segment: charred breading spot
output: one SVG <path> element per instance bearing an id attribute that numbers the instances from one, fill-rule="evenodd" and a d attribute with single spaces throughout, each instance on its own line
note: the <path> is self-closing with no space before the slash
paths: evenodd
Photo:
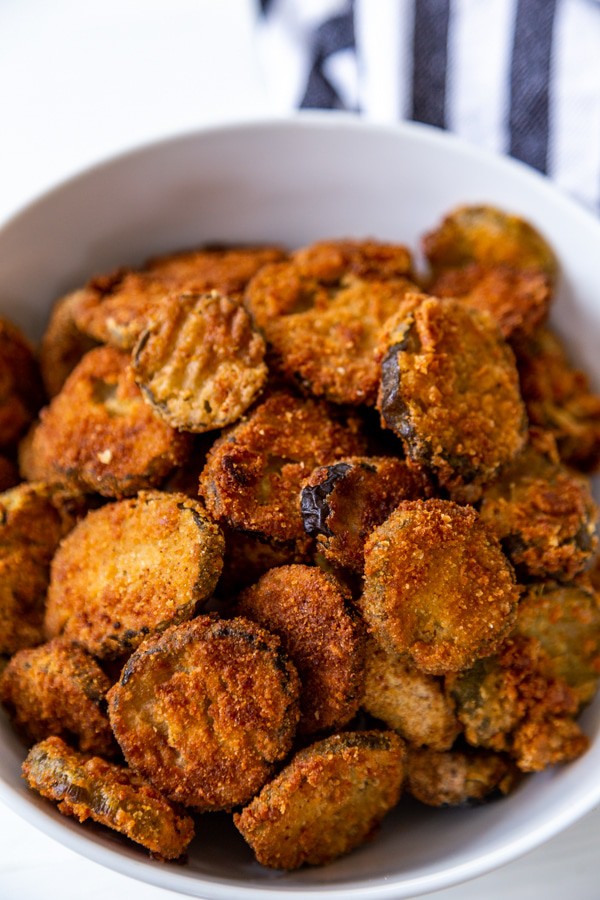
<path id="1" fill-rule="evenodd" d="M 58 736 L 52 736 L 32 747 L 23 765 L 23 775 L 29 786 L 46 798 L 56 802 L 61 813 L 75 818 L 82 822 L 91 819 L 120 833 L 150 850 L 157 858 L 175 859 L 182 855 L 194 835 L 194 823 L 190 817 L 182 813 L 153 787 L 127 768 L 110 763 L 98 757 L 76 752 L 70 748 Z"/>
<path id="2" fill-rule="evenodd" d="M 360 609 L 376 640 L 388 650 L 408 655 L 417 667 L 430 675 L 462 670 L 497 649 L 513 625 L 519 594 L 512 568 L 501 550 L 499 541 L 481 520 L 474 508 L 460 506 L 450 501 L 431 499 L 402 502 L 383 524 L 374 530 L 365 545 L 364 591 L 359 603 Z"/>
<path id="3" fill-rule="evenodd" d="M 283 251 L 274 247 L 231 247 L 194 249 L 152 259 L 141 269 L 123 269 L 93 278 L 79 293 L 74 315 L 77 327 L 98 341 L 111 343 L 121 349 L 130 350 L 135 344 L 141 333 L 160 310 L 165 298 L 173 293 L 218 291 L 239 298 L 247 282 L 264 264 L 285 258 Z"/>
<path id="4" fill-rule="evenodd" d="M 561 458 L 568 465 L 589 473 L 597 471 L 600 464 L 600 396 L 592 391 L 586 374 L 573 366 L 560 338 L 549 327 L 541 327 L 529 338 L 514 343 L 522 394 L 531 424 L 551 431 L 555 437 Z"/>
<path id="5" fill-rule="evenodd" d="M 266 266 L 249 283 L 245 296 L 245 303 L 272 349 L 276 368 L 306 393 L 338 403 L 374 404 L 378 379 L 377 352 L 380 330 L 406 293 L 416 287 L 404 276 L 410 272 L 410 261 L 405 247 L 341 241 L 321 243 L 296 252 L 290 261 Z"/>
<path id="6" fill-rule="evenodd" d="M 113 730 L 128 763 L 171 799 L 201 811 L 228 809 L 247 802 L 271 778 L 275 764 L 289 752 L 297 725 L 300 684 L 295 667 L 282 650 L 279 638 L 252 622 L 240 617 L 225 621 L 212 616 L 200 616 L 147 640 L 131 657 L 118 684 L 109 691 L 109 713 Z"/>
<path id="7" fill-rule="evenodd" d="M 234 814 L 234 822 L 262 865 L 278 869 L 293 870 L 305 865 L 323 865 L 349 852 L 370 838 L 386 814 L 399 802 L 405 769 L 405 752 L 403 742 L 394 732 L 365 731 L 336 734 L 299 751 L 275 779 L 271 782 L 239 813 Z"/>
<path id="8" fill-rule="evenodd" d="M 280 566 L 296 564 L 305 564 L 312 561 L 314 548 L 311 538 L 300 539 L 290 544 L 280 544 L 268 543 L 253 535 L 234 530 L 226 525 L 221 525 L 225 540 L 225 550 L 223 572 L 217 586 L 217 592 L 220 597 L 227 599 L 254 583 L 269 570 Z"/>
<path id="9" fill-rule="evenodd" d="M 364 542 L 373 529 L 381 524 L 402 500 L 421 499 L 431 495 L 432 489 L 427 475 L 419 469 L 393 457 L 349 457 L 342 461 L 315 469 L 302 489 L 301 496 L 301 508 L 305 530 L 316 538 L 318 548 L 332 564 L 362 573 L 364 564 Z"/>
<path id="10" fill-rule="evenodd" d="M 361 705 L 364 710 L 396 731 L 411 744 L 417 746 L 425 745 L 438 750 L 450 749 L 461 729 L 455 714 L 453 700 L 446 695 L 440 678 L 421 672 L 404 657 L 384 650 L 374 640 L 369 640 L 367 645 L 365 687 Z"/>
<path id="11" fill-rule="evenodd" d="M 224 542 L 219 527 L 209 519 L 201 504 L 184 495 L 142 491 L 137 497 L 109 504 L 88 514 L 61 544 L 52 562 L 45 618 L 45 629 L 49 638 L 61 634 L 79 643 L 99 658 L 117 656 L 137 646 L 146 635 L 191 617 L 202 602 L 210 597 L 222 569 Z"/>
<path id="12" fill-rule="evenodd" d="M 557 578 L 563 581 L 569 581 L 588 566 L 598 546 L 598 540 L 595 533 L 597 513 L 588 480 L 559 463 L 551 434 L 539 436 L 534 430 L 528 445 L 514 461 L 503 469 L 497 479 L 484 487 L 480 511 L 482 519 L 487 522 L 500 539 L 505 551 L 521 577 L 530 578 Z M 546 449 L 549 438 L 552 444 Z"/>
<path id="13" fill-rule="evenodd" d="M 24 477 L 34 480 L 40 479 L 68 484 L 109 497 L 130 496 L 143 489 L 156 486 L 176 466 L 185 461 L 191 446 L 191 436 L 175 431 L 157 415 L 144 400 L 134 378 L 128 356 L 110 347 L 99 347 L 87 353 L 70 375 L 61 391 L 40 414 L 40 423 L 33 431 L 29 445 L 20 460 Z"/>
<path id="14" fill-rule="evenodd" d="M 267 541 L 295 542 L 306 538 L 298 499 L 304 479 L 316 466 L 332 462 L 340 458 L 363 452 L 365 445 L 358 422 L 351 417 L 338 416 L 323 402 L 299 399 L 286 391 L 277 391 L 253 409 L 245 420 L 233 426 L 217 440 L 208 455 L 205 468 L 200 479 L 200 490 L 209 511 L 216 519 L 236 529 L 249 532 Z"/>
<path id="15" fill-rule="evenodd" d="M 541 664 L 544 672 L 550 677 L 564 680 L 574 692 L 581 704 L 588 703 L 595 695 L 600 677 L 600 609 L 595 593 L 585 586 L 576 584 L 567 585 L 546 582 L 528 585 L 519 605 L 514 634 L 536 639 L 540 643 L 545 655 Z"/>
<path id="16" fill-rule="evenodd" d="M 505 212 L 497 208 L 484 205 L 467 205 L 456 208 L 445 216 L 437 228 L 426 234 L 422 241 L 423 251 L 434 273 L 475 262 L 485 266 L 509 265 L 517 269 L 537 269 L 546 275 L 552 284 L 558 275 L 558 262 L 552 249 L 536 228 L 519 216 Z"/>
<path id="17" fill-rule="evenodd" d="M 43 390 L 37 362 L 31 345 L 19 328 L 0 316 L 0 448 L 8 448 L 15 445 L 32 421 L 43 402 Z"/>
<path id="18" fill-rule="evenodd" d="M 362 626 L 349 604 L 349 599 L 335 579 L 314 566 L 298 565 L 285 565 L 269 571 L 254 585 L 243 591 L 236 606 L 237 613 L 246 616 L 279 636 L 284 649 L 296 667 L 301 681 L 299 733 L 306 734 L 339 728 L 347 724 L 358 711 L 364 679 L 364 635 Z"/>
<path id="19" fill-rule="evenodd" d="M 442 484 L 449 487 L 466 482 L 490 480 L 500 466 L 511 460 L 526 441 L 526 418 L 513 354 L 489 315 L 466 308 L 457 300 L 425 297 L 403 322 L 403 311 L 395 329 L 390 329 L 391 346 L 383 361 L 378 405 L 385 425 L 393 430 L 402 440 L 409 459 L 433 469 Z M 395 338 L 396 331 L 404 332 L 400 344 Z"/>
<path id="20" fill-rule="evenodd" d="M 471 263 L 462 267 L 443 271 L 428 284 L 428 293 L 438 297 L 454 297 L 469 307 L 488 312 L 497 323 L 504 337 L 509 340 L 514 336 L 530 335 L 546 319 L 551 299 L 551 282 L 547 274 L 537 269 L 519 269 L 504 265 L 488 267 L 477 263 Z"/>
<path id="21" fill-rule="evenodd" d="M 82 647 L 60 638 L 34 648 L 21 650 L 12 657 L 0 679 L 0 699 L 7 709 L 17 730 L 31 743 L 56 734 L 67 740 L 75 738 L 80 750 L 106 756 L 115 754 L 117 748 L 105 709 L 105 697 L 111 683 L 93 658 Z"/>
<path id="22" fill-rule="evenodd" d="M 52 310 L 39 346 L 39 361 L 41 374 L 46 393 L 50 399 L 59 393 L 69 375 L 85 354 L 96 346 L 94 339 L 80 331 L 74 321 L 74 311 L 80 299 L 80 291 L 75 291 L 57 300 Z"/>
<path id="23" fill-rule="evenodd" d="M 450 751 L 442 752 L 428 748 L 410 748 L 407 755 L 407 772 L 406 789 L 415 799 L 429 806 L 438 807 L 475 805 L 508 794 L 519 782 L 521 778 L 519 771 L 508 757 L 489 751 Z"/>
<path id="24" fill-rule="evenodd" d="M 161 306 L 160 314 L 141 335 L 133 353 L 133 367 L 136 379 L 150 405 L 173 427 L 192 432 L 210 431 L 231 424 L 238 419 L 254 401 L 264 386 L 267 376 L 267 368 L 264 361 L 265 345 L 262 337 L 253 327 L 247 312 L 240 303 L 216 292 L 206 294 L 171 295 Z"/>

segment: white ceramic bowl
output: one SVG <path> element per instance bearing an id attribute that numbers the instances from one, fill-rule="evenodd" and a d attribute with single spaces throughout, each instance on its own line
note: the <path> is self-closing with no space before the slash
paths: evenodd
<path id="1" fill-rule="evenodd" d="M 517 163 L 483 154 L 444 134 L 422 126 L 378 127 L 340 115 L 307 114 L 291 121 L 219 127 L 147 146 L 86 171 L 31 204 L 0 231 L 0 309 L 38 337 L 51 301 L 95 273 L 194 243 L 268 241 L 297 246 L 322 237 L 374 237 L 417 245 L 418 237 L 454 204 L 490 202 L 528 217 L 556 247 L 564 273 L 553 317 L 573 349 L 600 385 L 600 355 L 597 350 L 600 333 L 600 223 L 554 190 L 546 180 Z M 29 793 L 19 775 L 24 751 L 4 717 L 0 722 L 0 797 L 27 820 L 79 853 L 134 878 L 207 900 L 325 900 L 389 900 L 414 896 L 466 880 L 517 857 L 575 821 L 600 801 L 600 698 L 584 713 L 583 724 L 593 743 L 589 752 L 574 763 L 528 778 L 511 797 L 479 808 L 431 810 L 403 802 L 386 820 L 375 841 L 327 867 L 288 873 L 269 872 L 259 866 L 225 815 L 203 817 L 186 865 L 168 865 L 150 860 L 143 851 L 94 826 L 81 826 L 59 815 L 51 805 Z"/>

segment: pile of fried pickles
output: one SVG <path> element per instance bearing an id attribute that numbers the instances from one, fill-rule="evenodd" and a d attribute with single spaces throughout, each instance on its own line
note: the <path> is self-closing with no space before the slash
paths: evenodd
<path id="1" fill-rule="evenodd" d="M 547 321 L 559 273 L 555 255 L 539 232 L 522 218 L 488 206 L 464 206 L 449 212 L 420 242 L 420 272 L 408 247 L 369 239 L 323 240 L 293 251 L 273 246 L 205 246 L 150 259 L 144 265 L 97 276 L 56 303 L 38 349 L 8 320 L 0 323 L 0 700 L 28 748 L 22 774 L 30 788 L 56 803 L 62 813 L 113 828 L 163 860 L 182 857 L 205 813 L 226 811 L 261 865 L 287 870 L 327 863 L 372 838 L 384 816 L 406 796 L 433 807 L 473 804 L 508 795 L 527 774 L 575 759 L 589 747 L 577 715 L 594 697 L 600 676 L 600 570 L 590 476 L 600 468 L 600 400 Z"/>

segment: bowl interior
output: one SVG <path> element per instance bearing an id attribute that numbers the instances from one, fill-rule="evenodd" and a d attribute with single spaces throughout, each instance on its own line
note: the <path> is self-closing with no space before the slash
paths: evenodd
<path id="1" fill-rule="evenodd" d="M 600 358 L 596 349 L 600 326 L 600 273 L 595 256 L 600 245 L 600 225 L 526 167 L 472 150 L 455 139 L 422 126 L 378 127 L 348 117 L 310 114 L 288 122 L 269 122 L 223 127 L 162 142 L 116 158 L 70 180 L 25 209 L 0 230 L 0 310 L 38 338 L 52 301 L 96 273 L 124 264 L 137 264 L 150 255 L 206 242 L 275 242 L 294 247 L 325 237 L 373 237 L 418 246 L 419 237 L 453 206 L 464 203 L 491 203 L 527 216 L 558 250 L 563 275 L 553 317 L 578 359 L 600 386 Z M 593 740 L 590 751 L 575 763 L 528 778 L 511 797 L 479 808 L 432 811 L 405 801 L 389 816 L 374 841 L 328 867 L 289 873 L 270 872 L 254 863 L 250 852 L 224 814 L 201 818 L 187 864 L 164 866 L 99 827 L 77 825 L 28 792 L 19 776 L 24 750 L 1 715 L 0 797 L 35 825 L 79 852 L 121 872 L 164 887 L 205 898 L 311 896 L 407 897 L 440 888 L 482 873 L 530 849 L 576 819 L 600 800 L 600 698 L 584 713 L 584 727 Z"/>

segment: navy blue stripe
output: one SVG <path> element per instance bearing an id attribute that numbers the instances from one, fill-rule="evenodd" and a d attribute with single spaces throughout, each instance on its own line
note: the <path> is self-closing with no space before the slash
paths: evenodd
<path id="1" fill-rule="evenodd" d="M 415 0 L 415 8 L 413 38 L 412 106 L 410 117 L 414 120 L 444 128 L 446 124 L 446 91 L 448 52 L 448 35 L 450 12 L 450 0 Z"/>
<path id="2" fill-rule="evenodd" d="M 552 53 L 556 0 L 518 0 L 513 41 L 510 88 L 509 137 L 509 153 L 513 156 L 543 172 L 547 172 L 549 137 L 549 89 L 552 61 Z"/>
<path id="3" fill-rule="evenodd" d="M 328 57 L 338 52 L 350 49 L 355 51 L 354 8 L 354 2 L 350 0 L 344 12 L 325 21 L 314 31 L 311 47 L 311 56 L 312 62 L 307 81 L 305 93 L 299 105 L 303 108 L 316 108 L 339 109 L 345 108 L 344 103 L 324 73 L 323 64 Z"/>

